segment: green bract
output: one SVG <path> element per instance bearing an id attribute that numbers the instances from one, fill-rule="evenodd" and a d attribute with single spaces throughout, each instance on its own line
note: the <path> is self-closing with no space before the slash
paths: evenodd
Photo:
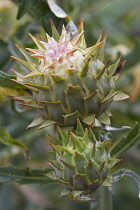
<path id="1" fill-rule="evenodd" d="M 38 113 L 33 122 L 28 127 L 38 126 L 41 128 L 54 124 L 61 126 L 75 126 L 78 118 L 84 123 L 88 125 L 94 125 L 99 122 L 106 124 L 110 124 L 110 113 L 108 109 L 112 101 L 121 100 L 129 97 L 127 95 L 115 90 L 114 81 L 118 76 L 120 69 L 124 64 L 123 61 L 119 66 L 120 58 L 116 61 L 116 63 L 108 67 L 109 61 L 104 64 L 103 62 L 104 56 L 104 48 L 107 36 L 103 37 L 103 31 L 100 35 L 95 45 L 87 48 L 84 36 L 83 27 L 83 20 L 79 21 L 78 35 L 72 39 L 67 35 L 65 27 L 63 25 L 61 36 L 58 33 L 53 23 L 52 24 L 52 38 L 47 34 L 47 42 L 41 41 L 30 35 L 38 49 L 32 49 L 28 48 L 29 53 L 25 50 L 18 46 L 25 57 L 27 61 L 22 60 L 14 57 L 13 58 L 26 67 L 24 75 L 18 72 L 14 71 L 17 75 L 17 80 L 14 81 L 23 85 L 28 89 L 29 89 L 31 94 L 26 97 L 18 97 L 15 99 L 24 102 L 21 104 L 37 109 Z"/>
<path id="2" fill-rule="evenodd" d="M 76 130 L 69 133 L 65 133 L 60 127 L 58 127 L 59 135 L 58 139 L 50 135 L 52 150 L 47 152 L 48 157 L 50 166 L 55 170 L 46 174 L 46 175 L 51 178 L 63 184 L 63 190 L 61 191 L 61 195 L 68 195 L 74 199 L 81 201 L 86 201 L 94 199 L 96 189 L 100 186 L 112 186 L 111 182 L 112 176 L 111 178 L 110 170 L 119 160 L 110 156 L 111 140 L 102 132 L 101 128 L 87 128 L 84 130 L 79 120 L 78 121 Z"/>

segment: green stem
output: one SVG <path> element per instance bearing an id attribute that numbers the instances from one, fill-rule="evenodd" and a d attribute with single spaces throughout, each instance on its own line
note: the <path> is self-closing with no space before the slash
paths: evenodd
<path id="1" fill-rule="evenodd" d="M 113 210 L 112 195 L 112 194 L 108 187 L 101 186 L 101 188 L 100 186 L 97 192 L 96 201 L 92 201 L 90 204 L 90 209 L 88 210 Z"/>

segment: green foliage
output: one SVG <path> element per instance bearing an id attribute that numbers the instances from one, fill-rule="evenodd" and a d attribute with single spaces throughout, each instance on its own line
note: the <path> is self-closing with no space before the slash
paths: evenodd
<path id="1" fill-rule="evenodd" d="M 7 130 L 2 127 L 0 127 L 0 142 L 1 142 L 6 145 L 13 146 L 17 146 L 21 148 L 25 151 L 27 152 L 28 149 L 27 148 L 23 143 L 19 141 L 12 138 L 8 132 Z"/>
<path id="2" fill-rule="evenodd" d="M 63 23 L 70 32 L 76 33 L 75 25 L 72 21 L 77 22 L 84 17 L 85 21 L 85 36 L 89 46 L 93 45 L 103 27 L 108 34 L 107 47 L 105 57 L 111 57 L 112 64 L 121 54 L 127 61 L 123 71 L 120 72 L 120 79 L 117 83 L 117 89 L 130 95 L 130 99 L 125 102 L 114 103 L 111 109 L 113 116 L 111 121 L 113 126 L 117 128 L 108 127 L 108 131 L 104 130 L 101 132 L 106 133 L 106 139 L 112 137 L 112 155 L 124 159 L 113 170 L 114 181 L 113 196 L 115 205 L 113 206 L 113 210 L 124 209 L 130 210 L 139 208 L 139 201 L 136 195 L 136 186 L 130 181 L 117 182 L 121 177 L 129 176 L 133 178 L 139 186 L 139 178 L 132 170 L 140 173 L 139 167 L 140 159 L 139 154 L 140 150 L 139 139 L 140 139 L 139 130 L 139 122 L 134 126 L 135 122 L 140 120 L 140 83 L 139 79 L 140 73 L 139 69 L 140 63 L 139 59 L 140 49 L 139 15 L 140 5 L 140 0 L 123 0 L 125 1 L 117 0 L 112 1 L 110 0 L 70 0 L 47 0 L 14 0 L 10 1 L 0 0 L 0 7 L 1 19 L 0 26 L 0 87 L 0 101 L 4 104 L 0 104 L 0 122 L 8 131 L 2 129 L 0 140 L 0 178 L 1 184 L 0 194 L 2 191 L 2 187 L 10 194 L 2 196 L 3 203 L 7 203 L 7 197 L 15 196 L 14 192 L 3 186 L 7 183 L 16 182 L 22 184 L 29 184 L 31 183 L 44 184 L 38 189 L 44 193 L 46 199 L 53 203 L 52 208 L 55 209 L 64 208 L 68 210 L 73 209 L 89 209 L 89 204 L 81 204 L 73 203 L 65 197 L 57 199 L 56 190 L 59 195 L 59 185 L 53 180 L 43 175 L 50 171 L 48 168 L 45 150 L 49 148 L 47 132 L 54 134 L 54 127 L 44 128 L 39 131 L 34 129 L 24 130 L 35 115 L 34 112 L 25 112 L 22 114 L 18 114 L 20 108 L 14 102 L 10 102 L 16 112 L 11 112 L 6 102 L 6 95 L 19 96 L 28 94 L 25 87 L 12 81 L 15 77 L 9 73 L 9 69 L 17 69 L 23 72 L 20 64 L 18 67 L 11 57 L 11 55 L 22 58 L 14 44 L 15 42 L 19 44 L 24 43 L 22 47 L 29 48 L 34 48 L 34 44 L 30 40 L 28 36 L 28 32 L 32 34 L 37 38 L 39 33 L 42 39 L 45 32 L 51 35 L 50 24 L 50 17 L 55 24 L 59 32 Z M 97 192 L 97 202 L 91 201 L 90 210 L 94 209 L 111 209 L 112 205 L 110 201 L 113 193 L 109 193 L 111 188 L 100 188 L 101 192 Z M 32 160 L 28 161 L 23 157 L 21 150 L 14 151 L 15 146 L 27 150 L 25 144 L 28 145 L 29 154 Z M 38 206 L 33 203 L 27 209 L 47 209 L 49 205 L 43 206 Z M 118 129 L 123 125 L 134 127 L 129 132 L 126 128 Z M 10 204 L 10 208 L 4 207 L 0 205 L 1 209 L 7 208 L 7 210 L 11 209 L 11 205 L 15 210 L 13 200 Z M 9 166 L 3 167 L 9 163 L 18 167 Z M 95 129 L 95 135 L 98 136 L 98 130 Z M 131 169 L 117 169 L 126 167 Z M 110 72 L 113 75 L 113 66 Z M 14 18 L 17 14 L 18 21 Z M 23 209 L 26 209 L 24 201 Z M 41 169 L 34 170 L 33 167 Z M 91 121 L 94 118 L 86 120 Z M 26 202 L 31 200 L 27 198 Z M 53 140 L 57 141 L 57 138 Z M 14 140 L 18 139 L 22 141 Z"/>
<path id="3" fill-rule="evenodd" d="M 2 40 L 0 40 L 0 59 L 1 57 L 0 64 L 0 68 L 4 67 L 3 66 L 9 58 L 10 56 L 10 52 L 8 50 L 8 44 Z"/>
<path id="4" fill-rule="evenodd" d="M 55 182 L 42 174 L 44 174 L 51 171 L 50 169 L 42 170 L 32 170 L 28 168 L 24 169 L 16 168 L 12 166 L 8 165 L 10 166 L 4 167 L 0 166 L 0 183 L 6 182 L 7 183 L 14 182 L 18 182 L 20 184 L 34 184 L 32 183 L 39 184 L 48 184 L 53 183 Z"/>
<path id="5" fill-rule="evenodd" d="M 11 82 L 11 79 L 16 79 L 16 77 L 11 75 L 8 75 L 1 71 L 0 72 L 0 85 L 4 87 L 12 87 L 19 88 L 22 86 L 20 85 L 15 84 L 12 80 Z"/>
<path id="6" fill-rule="evenodd" d="M 114 157 L 118 157 L 124 153 L 125 151 L 129 149 L 134 145 L 140 140 L 140 123 L 136 123 L 136 124 L 127 135 L 127 136 L 122 138 L 113 149 L 111 152 L 111 153 Z"/>
<path id="7" fill-rule="evenodd" d="M 104 188 L 102 187 L 98 190 L 97 195 L 97 199 L 99 199 L 99 202 L 96 202 L 96 201 L 93 203 L 91 203 L 91 209 L 100 210 L 100 209 L 103 210 L 112 210 L 113 208 L 112 198 L 112 194 L 109 188 L 109 187 Z"/>
<path id="8" fill-rule="evenodd" d="M 113 182 L 117 182 L 118 181 L 125 176 L 128 176 L 132 178 L 136 183 L 138 187 L 139 193 L 138 191 L 138 196 L 140 199 L 140 176 L 139 176 L 134 172 L 130 170 L 126 169 L 121 169 L 117 171 L 113 174 L 112 173 L 113 178 Z"/>
<path id="9" fill-rule="evenodd" d="M 56 4 L 51 0 L 44 1 L 42 0 L 18 0 L 18 3 L 16 0 L 12 0 L 18 4 L 19 8 L 17 16 L 17 20 L 18 19 L 22 18 L 25 13 L 29 12 L 33 17 L 33 18 L 37 20 L 40 25 L 42 25 L 45 30 L 49 35 L 51 31 L 50 24 L 50 19 L 52 19 L 56 26 L 59 31 L 61 30 L 63 24 L 65 24 L 65 25 L 70 21 L 70 17 Z M 73 25 L 75 24 L 71 22 L 70 24 Z"/>
<path id="10" fill-rule="evenodd" d="M 10 75 L 3 73 L 5 72 L 0 71 L 0 96 L 1 94 L 0 102 L 5 102 L 4 97 L 5 96 L 9 95 L 10 96 L 17 96 L 28 95 L 28 93 L 25 89 L 25 87 L 19 84 L 17 84 L 10 79 L 15 79 L 15 76 Z"/>

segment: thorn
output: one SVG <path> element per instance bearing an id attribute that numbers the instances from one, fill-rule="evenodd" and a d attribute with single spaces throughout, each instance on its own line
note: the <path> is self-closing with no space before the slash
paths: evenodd
<path id="1" fill-rule="evenodd" d="M 83 27 L 84 23 L 84 18 L 82 18 L 80 19 L 78 24 L 80 25 L 78 26 L 82 25 Z"/>
<path id="2" fill-rule="evenodd" d="M 107 60 L 106 65 L 108 65 L 111 60 L 111 58 Z"/>
<path id="3" fill-rule="evenodd" d="M 9 56 L 15 60 L 17 60 L 19 59 L 13 56 Z"/>
<path id="4" fill-rule="evenodd" d="M 32 41 L 34 37 L 29 33 L 27 34 L 31 37 Z"/>
<path id="5" fill-rule="evenodd" d="M 19 48 L 22 48 L 17 44 L 15 44 L 17 48 L 21 49 Z"/>
<path id="6" fill-rule="evenodd" d="M 79 49 L 75 49 L 67 53 L 67 56 L 73 56 L 74 52 L 75 52 Z"/>
<path id="7" fill-rule="evenodd" d="M 103 35 L 105 31 L 106 30 L 102 29 L 101 34 Z"/>
<path id="8" fill-rule="evenodd" d="M 112 75 L 114 76 L 120 73 L 120 72 L 124 66 L 126 62 L 126 60 L 125 60 L 122 62 L 121 63 L 117 68 L 114 74 Z M 121 59 L 121 56 L 120 57 Z"/>
<path id="9" fill-rule="evenodd" d="M 118 61 L 120 59 L 121 61 L 122 57 L 122 54 L 120 57 L 119 55 Z"/>
<path id="10" fill-rule="evenodd" d="M 43 69 L 44 72 L 46 69 L 55 67 L 56 63 L 53 63 L 49 65 Z"/>
<path id="11" fill-rule="evenodd" d="M 49 145 L 52 146 L 53 145 L 50 141 Z"/>
<path id="12" fill-rule="evenodd" d="M 38 34 L 37 33 L 37 37 L 39 41 L 42 41 L 42 39 L 40 35 Z"/>
<path id="13" fill-rule="evenodd" d="M 55 25 L 51 18 L 50 17 L 50 22 L 51 26 L 55 26 Z"/>
<path id="14" fill-rule="evenodd" d="M 46 176 L 46 174 L 42 174 L 42 176 Z"/>
<path id="15" fill-rule="evenodd" d="M 108 36 L 108 33 L 106 33 L 104 37 L 106 40 Z"/>
<path id="16" fill-rule="evenodd" d="M 123 161 L 123 159 L 118 159 L 117 162 L 119 162 Z"/>
<path id="17" fill-rule="evenodd" d="M 68 86 L 69 90 L 70 89 L 74 86 L 70 85 L 72 86 Z"/>

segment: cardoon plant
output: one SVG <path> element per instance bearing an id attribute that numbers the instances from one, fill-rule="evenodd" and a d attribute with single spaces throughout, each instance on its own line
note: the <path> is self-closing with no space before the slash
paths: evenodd
<path id="1" fill-rule="evenodd" d="M 29 90 L 30 94 L 14 98 L 12 99 L 20 101 L 20 104 L 33 108 L 37 110 L 37 115 L 31 124 L 27 128 L 38 126 L 38 129 L 54 125 L 55 134 L 50 134 L 50 144 L 52 149 L 47 153 L 49 164 L 53 170 L 45 175 L 50 178 L 61 183 L 64 187 L 61 191 L 61 195 L 68 195 L 78 201 L 84 201 L 93 200 L 96 190 L 101 186 L 112 186 L 112 182 L 113 178 L 111 174 L 111 168 L 120 160 L 111 156 L 112 140 L 105 131 L 105 125 L 110 125 L 110 118 L 111 114 L 109 108 L 112 102 L 127 99 L 129 96 L 119 91 L 116 91 L 114 82 L 118 77 L 121 69 L 126 61 L 120 62 L 121 57 L 113 64 L 109 65 L 110 59 L 104 64 L 104 48 L 107 35 L 103 36 L 103 30 L 94 46 L 87 47 L 84 36 L 83 19 L 79 23 L 78 32 L 77 37 L 68 36 L 64 25 L 60 36 L 54 24 L 51 20 L 52 33 L 52 37 L 46 34 L 47 41 L 43 41 L 36 38 L 30 34 L 30 36 L 35 43 L 37 47 L 36 49 L 27 48 L 26 50 L 17 46 L 27 60 L 24 60 L 14 57 L 13 58 L 25 67 L 25 73 L 21 73 L 14 70 L 12 71 L 17 75 L 17 79 L 12 81 L 22 85 Z"/>
<path id="2" fill-rule="evenodd" d="M 119 78 L 121 70 L 126 61 L 121 61 L 122 57 L 118 57 L 113 63 L 111 59 L 106 60 L 105 46 L 107 35 L 103 29 L 93 46 L 87 46 L 86 40 L 84 34 L 84 22 L 82 18 L 79 22 L 77 29 L 68 16 L 65 16 L 59 17 L 59 10 L 55 4 L 48 0 L 50 16 L 55 18 L 56 15 L 59 20 L 65 18 L 65 24 L 55 25 L 51 19 L 51 27 L 52 33 L 51 37 L 47 32 L 44 39 L 39 36 L 33 35 L 29 33 L 33 48 L 29 47 L 25 48 L 15 39 L 16 45 L 18 49 L 16 56 L 11 56 L 16 65 L 11 69 L 15 76 L 0 72 L 0 92 L 2 96 L 10 96 L 10 100 L 15 101 L 28 109 L 33 109 L 37 115 L 26 128 L 37 127 L 38 130 L 47 130 L 49 145 L 46 149 L 46 168 L 43 170 L 21 169 L 10 166 L 4 167 L 0 166 L 0 178 L 1 182 L 15 181 L 22 184 L 28 184 L 35 183 L 44 184 L 53 183 L 53 187 L 60 185 L 60 196 L 68 196 L 76 201 L 82 202 L 87 201 L 95 202 L 96 209 L 101 210 L 99 203 L 101 202 L 102 192 L 106 192 L 106 196 L 110 195 L 113 184 L 125 175 L 133 177 L 139 187 L 140 179 L 134 172 L 126 169 L 117 170 L 116 164 L 121 161 L 120 155 L 138 141 L 140 136 L 139 131 L 140 127 L 138 122 L 123 139 L 121 131 L 127 131 L 128 127 L 117 128 L 111 127 L 111 116 L 110 107 L 113 102 L 128 99 L 129 95 L 115 89 L 115 81 Z M 0 141 L 5 144 L 19 146 L 28 153 L 27 148 L 22 142 L 13 139 L 5 129 L 0 126 Z M 116 140 L 115 132 L 119 133 L 119 138 Z M 106 209 L 111 210 L 111 204 L 108 204 Z M 60 34 L 57 29 L 58 29 L 62 25 Z M 22 54 L 21 59 L 19 54 Z M 74 26 L 74 33 L 72 31 Z M 104 205 L 105 201 L 103 198 Z"/>

